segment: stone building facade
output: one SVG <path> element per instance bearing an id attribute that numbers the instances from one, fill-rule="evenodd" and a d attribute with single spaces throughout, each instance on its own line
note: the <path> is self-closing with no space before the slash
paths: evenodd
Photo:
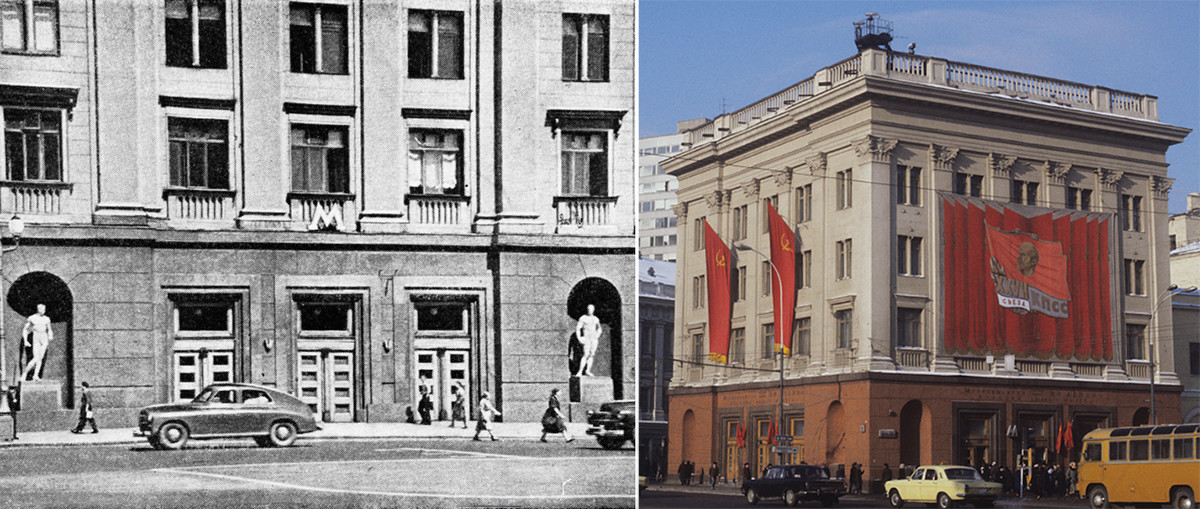
<path id="1" fill-rule="evenodd" d="M 0 213 L 26 220 L 19 248 L 4 255 L 4 369 L 8 383 L 16 383 L 26 353 L 18 343 L 24 319 L 38 303 L 47 303 L 55 332 L 41 382 L 22 382 L 22 429 L 61 429 L 69 419 L 79 382 L 89 381 L 101 425 L 132 425 L 138 406 L 183 399 L 213 381 L 244 381 L 277 387 L 305 399 L 326 421 L 390 421 L 403 419 L 421 384 L 434 388 L 436 415 L 447 410 L 450 385 L 463 383 L 472 400 L 488 390 L 508 420 L 537 421 L 553 386 L 569 392 L 573 419 L 600 402 L 634 395 L 635 265 L 635 3 L 631 1 L 279 1 L 195 0 L 86 2 L 17 0 L 23 9 L 0 37 L 0 111 L 5 127 L 5 176 L 0 185 Z M 570 379 L 575 323 L 591 303 L 604 326 L 595 378 Z"/>

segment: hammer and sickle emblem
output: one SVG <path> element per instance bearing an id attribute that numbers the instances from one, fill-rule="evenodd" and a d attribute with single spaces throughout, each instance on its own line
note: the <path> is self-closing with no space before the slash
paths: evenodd
<path id="1" fill-rule="evenodd" d="M 783 232 L 780 239 L 781 243 L 781 247 L 783 251 L 792 252 L 794 253 L 792 246 L 787 237 L 787 232 Z"/>
<path id="2" fill-rule="evenodd" d="M 718 266 L 721 267 L 726 267 L 725 258 L 723 254 L 723 253 L 718 252 L 720 253 L 717 253 L 716 261 Z"/>

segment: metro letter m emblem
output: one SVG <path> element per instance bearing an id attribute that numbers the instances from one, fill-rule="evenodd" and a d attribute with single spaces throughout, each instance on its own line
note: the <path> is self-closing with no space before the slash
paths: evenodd
<path id="1" fill-rule="evenodd" d="M 308 230 L 313 231 L 341 231 L 343 228 L 343 222 L 340 207 L 333 206 L 328 208 L 324 207 L 316 207 L 313 211 L 313 218 L 308 226 Z"/>

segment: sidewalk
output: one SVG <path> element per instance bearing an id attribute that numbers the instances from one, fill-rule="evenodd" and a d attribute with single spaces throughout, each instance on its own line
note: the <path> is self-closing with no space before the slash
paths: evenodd
<path id="1" fill-rule="evenodd" d="M 322 423 L 323 429 L 312 433 L 300 435 L 299 440 L 368 439 L 399 438 L 422 439 L 441 438 L 455 438 L 469 440 L 474 436 L 475 422 L 469 422 L 466 430 L 460 425 L 451 429 L 446 422 L 429 425 L 398 423 Z M 17 440 L 0 441 L 0 448 L 28 446 L 78 446 L 145 443 L 147 439 L 133 436 L 136 427 L 102 429 L 97 435 L 86 431 L 81 434 L 74 434 L 67 430 L 19 433 Z M 541 436 L 541 422 L 520 422 L 516 423 L 493 423 L 493 434 L 500 440 L 538 440 Z M 576 440 L 595 443 L 595 438 L 584 433 L 588 426 L 584 423 L 568 423 L 568 428 Z M 562 435 L 550 435 L 547 440 L 562 442 Z"/>

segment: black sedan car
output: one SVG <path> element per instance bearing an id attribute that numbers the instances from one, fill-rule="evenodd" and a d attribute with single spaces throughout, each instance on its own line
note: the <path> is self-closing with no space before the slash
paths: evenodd
<path id="1" fill-rule="evenodd" d="M 139 415 L 138 429 L 133 435 L 147 438 L 151 445 L 160 449 L 181 449 L 190 438 L 201 439 L 245 437 L 253 438 L 258 445 L 282 447 L 291 445 L 299 434 L 312 432 L 321 429 L 310 407 L 295 397 L 268 387 L 238 383 L 221 383 L 208 386 L 190 402 L 154 405 L 143 408 Z"/>
<path id="2" fill-rule="evenodd" d="M 753 505 L 764 499 L 780 498 L 789 506 L 794 506 L 803 501 L 819 500 L 824 507 L 832 506 L 847 491 L 844 481 L 837 479 L 831 479 L 825 469 L 814 465 L 784 465 L 772 467 L 761 477 L 747 480 L 743 483 L 742 490 L 748 502 Z"/>
<path id="3" fill-rule="evenodd" d="M 625 442 L 634 440 L 634 429 L 636 424 L 635 405 L 634 400 L 621 400 L 601 404 L 599 411 L 587 411 L 587 420 L 590 426 L 585 433 L 596 436 L 598 442 L 604 449 L 618 449 L 623 446 Z"/>

